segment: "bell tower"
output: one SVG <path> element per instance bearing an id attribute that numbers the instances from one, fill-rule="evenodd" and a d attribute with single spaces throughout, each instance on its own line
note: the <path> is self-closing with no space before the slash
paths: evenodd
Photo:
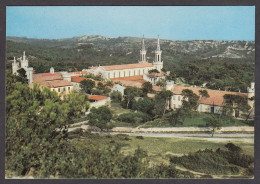
<path id="1" fill-rule="evenodd" d="M 146 59 L 146 52 L 147 52 L 145 48 L 144 38 L 144 34 L 143 36 L 142 43 L 142 47 L 140 51 L 140 58 L 139 63 L 147 62 Z"/>
<path id="2" fill-rule="evenodd" d="M 161 58 L 161 56 L 162 52 L 160 48 L 160 44 L 159 35 L 158 36 L 157 43 L 157 47 L 155 51 L 155 58 L 153 64 L 158 71 L 161 72 L 161 70 L 163 67 L 163 62 Z"/>
<path id="3" fill-rule="evenodd" d="M 23 53 L 23 56 L 21 62 L 21 68 L 24 68 L 26 70 L 28 67 L 28 60 L 25 54 L 25 50 Z"/>

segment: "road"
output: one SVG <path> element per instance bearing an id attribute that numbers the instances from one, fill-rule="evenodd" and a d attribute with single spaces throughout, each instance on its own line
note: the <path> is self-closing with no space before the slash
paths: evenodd
<path id="1" fill-rule="evenodd" d="M 157 133 L 131 133 L 111 132 L 102 132 L 92 131 L 92 133 L 105 134 L 115 135 L 118 134 L 125 134 L 131 136 L 136 136 L 151 137 L 155 137 L 174 138 L 181 138 L 197 140 L 204 140 L 217 142 L 236 141 L 241 141 L 249 143 L 254 143 L 254 134 L 244 133 L 228 133 L 214 134 L 213 138 L 211 135 L 212 134 L 202 133 Z"/>

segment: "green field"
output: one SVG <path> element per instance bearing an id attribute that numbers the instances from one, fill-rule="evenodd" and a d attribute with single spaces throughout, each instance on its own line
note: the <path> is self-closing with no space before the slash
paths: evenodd
<path id="1" fill-rule="evenodd" d="M 210 141 L 204 140 L 198 140 L 183 138 L 169 138 L 147 137 L 143 137 L 143 139 L 139 139 L 134 136 L 129 136 L 120 134 L 116 136 L 114 135 L 91 135 L 91 139 L 88 137 L 83 136 L 79 138 L 70 140 L 75 143 L 79 146 L 82 146 L 92 144 L 98 147 L 101 147 L 105 145 L 111 145 L 117 143 L 123 144 L 122 150 L 125 154 L 132 153 L 139 147 L 146 151 L 147 151 L 149 157 L 153 163 L 163 162 L 164 163 L 168 163 L 168 156 L 172 155 L 179 156 L 200 150 L 206 149 L 211 149 L 215 150 L 219 148 L 226 150 L 224 145 L 230 142 L 228 141 L 216 141 L 216 142 L 209 140 Z M 244 142 L 242 138 L 231 142 L 241 147 L 244 153 L 254 157 L 254 146 L 253 139 L 251 143 Z"/>

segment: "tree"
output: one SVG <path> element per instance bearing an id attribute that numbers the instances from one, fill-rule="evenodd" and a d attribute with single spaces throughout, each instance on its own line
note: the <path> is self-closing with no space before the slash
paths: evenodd
<path id="1" fill-rule="evenodd" d="M 114 92 L 110 93 L 110 96 L 113 101 L 117 102 L 121 102 L 122 100 L 122 93 L 118 91 L 112 91 Z"/>
<path id="2" fill-rule="evenodd" d="M 211 128 L 212 129 L 211 132 L 212 138 L 216 130 L 220 129 L 221 125 L 219 118 L 214 115 L 211 116 L 205 119 L 206 121 L 206 126 Z"/>
<path id="3" fill-rule="evenodd" d="M 162 90 L 162 91 L 158 93 L 155 97 L 155 102 L 156 106 L 155 104 L 156 109 L 155 109 L 157 112 L 157 114 L 161 114 L 162 119 L 163 118 L 169 103 L 171 98 L 173 94 L 170 90 Z"/>
<path id="4" fill-rule="evenodd" d="M 124 98 L 123 105 L 127 108 L 131 108 L 129 107 L 133 105 L 132 104 L 135 98 L 136 97 L 140 96 L 142 92 L 141 91 L 139 88 L 135 87 L 127 87 L 124 92 L 125 96 L 124 94 Z"/>
<path id="5" fill-rule="evenodd" d="M 110 121 L 112 118 L 112 114 L 110 110 L 107 106 L 102 106 L 98 108 L 92 107 L 94 108 L 91 108 L 90 112 L 87 117 L 87 118 L 89 121 L 89 125 L 98 127 L 99 128 L 102 130 L 107 129 L 109 129 L 113 127 Z"/>
<path id="6" fill-rule="evenodd" d="M 182 97 L 183 95 L 182 104 L 182 108 L 188 112 L 195 111 L 197 110 L 199 103 L 198 104 L 199 96 L 194 93 L 193 92 L 193 91 L 188 89 L 184 89 L 183 91 L 182 89 Z"/>
<path id="7" fill-rule="evenodd" d="M 250 106 L 248 105 L 248 101 L 246 97 L 245 96 L 229 94 L 226 94 L 222 97 L 224 98 L 224 102 L 223 113 L 230 116 L 233 114 L 234 110 L 240 111 L 245 113 L 248 114 L 250 109 Z"/>
<path id="8" fill-rule="evenodd" d="M 108 86 L 112 87 L 113 85 L 113 81 L 107 81 L 105 85 Z"/>
<path id="9" fill-rule="evenodd" d="M 26 74 L 26 70 L 25 72 L 24 68 L 19 68 L 21 69 L 17 70 L 18 75 L 17 80 L 20 82 L 24 83 L 28 83 L 27 75 Z"/>
<path id="10" fill-rule="evenodd" d="M 104 90 L 105 89 L 105 85 L 101 82 L 98 82 L 97 87 L 99 90 Z"/>
<path id="11" fill-rule="evenodd" d="M 199 95 L 200 93 L 201 97 L 206 97 L 206 98 L 210 97 L 207 90 L 199 90 Z"/>
<path id="12" fill-rule="evenodd" d="M 68 117 L 69 121 L 72 121 L 69 123 L 73 123 L 73 120 L 79 118 L 83 116 L 90 106 L 90 102 L 88 101 L 86 96 L 78 93 L 76 93 L 73 91 L 71 92 L 65 96 L 63 102 L 68 104 L 69 108 Z"/>
<path id="13" fill-rule="evenodd" d="M 159 79 L 156 83 L 157 86 L 161 86 L 162 87 L 166 86 L 166 81 L 163 79 Z"/>
<path id="14" fill-rule="evenodd" d="M 91 88 L 92 90 L 95 86 L 95 82 L 93 80 L 87 79 L 88 80 L 85 79 L 80 82 L 80 86 L 86 93 L 90 94 L 91 92 Z"/>
<path id="15" fill-rule="evenodd" d="M 145 113 L 152 115 L 153 115 L 153 112 L 155 104 L 154 100 L 146 97 L 142 99 L 140 99 L 136 102 L 133 104 L 132 109 L 135 110 Z"/>
<path id="16" fill-rule="evenodd" d="M 170 71 L 170 74 L 166 76 L 166 79 L 169 80 L 176 81 L 177 78 L 175 73 L 173 72 L 175 71 Z"/>
<path id="17" fill-rule="evenodd" d="M 147 96 L 147 92 L 148 93 L 153 91 L 153 87 L 151 83 L 150 82 L 146 82 L 142 84 L 142 89 L 144 96 Z"/>
<path id="18" fill-rule="evenodd" d="M 149 74 L 154 73 L 160 73 L 157 69 L 153 69 L 148 71 Z"/>
<path id="19" fill-rule="evenodd" d="M 172 112 L 170 114 L 167 118 L 169 122 L 172 126 L 176 126 L 178 124 L 182 124 L 185 120 L 188 115 L 186 111 L 181 107 L 182 108 L 179 108 Z"/>

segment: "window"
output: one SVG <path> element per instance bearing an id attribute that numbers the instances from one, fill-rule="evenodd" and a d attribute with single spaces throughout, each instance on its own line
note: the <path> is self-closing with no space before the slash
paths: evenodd
<path id="1" fill-rule="evenodd" d="M 120 78 L 120 72 L 119 70 L 118 75 Z"/>
<path id="2" fill-rule="evenodd" d="M 178 96 L 178 101 L 180 101 L 180 96 Z"/>
<path id="3" fill-rule="evenodd" d="M 55 89 L 52 90 L 55 91 Z"/>
<path id="4" fill-rule="evenodd" d="M 214 107 L 215 106 L 211 107 L 211 113 L 214 113 Z"/>
<path id="5" fill-rule="evenodd" d="M 140 74 L 140 68 L 139 70 L 139 76 Z"/>
<path id="6" fill-rule="evenodd" d="M 144 75 L 145 71 L 143 68 L 143 73 Z"/>
<path id="7" fill-rule="evenodd" d="M 110 73 L 108 73 L 108 77 L 110 80 Z"/>
<path id="8" fill-rule="evenodd" d="M 134 77 L 135 75 L 135 69 L 134 71 Z"/>
<path id="9" fill-rule="evenodd" d="M 126 75 L 125 70 L 124 72 L 124 78 Z"/>
<path id="10" fill-rule="evenodd" d="M 115 71 L 114 73 L 114 79 L 115 77 Z"/>
<path id="11" fill-rule="evenodd" d="M 70 87 L 68 87 L 68 91 L 70 91 Z"/>
<path id="12" fill-rule="evenodd" d="M 63 91 L 66 91 L 66 88 L 64 86 Z"/>
<path id="13" fill-rule="evenodd" d="M 200 111 L 202 111 L 202 105 L 200 105 Z"/>
<path id="14" fill-rule="evenodd" d="M 60 88 L 58 88 L 58 92 L 60 92 Z"/>
<path id="15" fill-rule="evenodd" d="M 173 100 L 175 100 L 175 95 L 173 95 Z"/>
<path id="16" fill-rule="evenodd" d="M 130 75 L 130 70 L 129 72 L 129 77 Z"/>

